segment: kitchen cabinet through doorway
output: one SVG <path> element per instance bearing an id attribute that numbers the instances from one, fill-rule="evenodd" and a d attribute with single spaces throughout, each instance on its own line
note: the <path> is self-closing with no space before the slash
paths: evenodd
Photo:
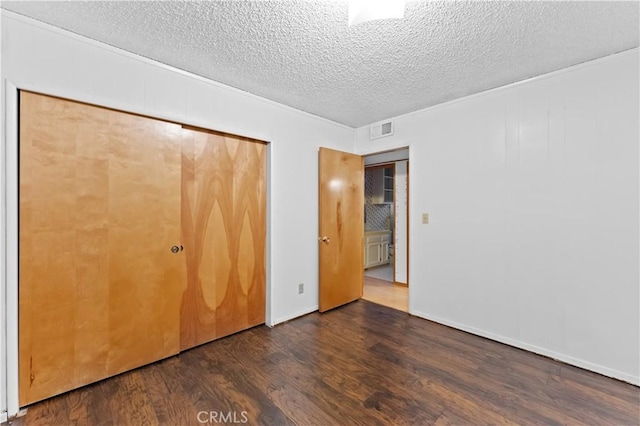
<path id="1" fill-rule="evenodd" d="M 372 231 L 368 232 L 365 232 L 364 257 L 365 255 L 365 269 L 376 266 L 387 264 L 390 262 L 389 247 L 391 240 L 391 235 L 390 231 Z"/>

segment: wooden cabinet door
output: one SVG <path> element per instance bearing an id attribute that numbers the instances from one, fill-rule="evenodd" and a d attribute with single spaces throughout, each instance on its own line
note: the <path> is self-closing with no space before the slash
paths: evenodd
<path id="1" fill-rule="evenodd" d="M 370 167 L 369 172 L 372 176 L 372 197 L 370 201 L 373 204 L 381 204 L 385 202 L 384 195 L 384 169 L 379 167 L 371 168 Z"/>
<path id="2" fill-rule="evenodd" d="M 380 255 L 380 262 L 381 264 L 385 264 L 389 263 L 389 243 L 387 242 L 382 242 L 380 246 L 380 250 L 381 254 Z"/>
<path id="3" fill-rule="evenodd" d="M 186 349 L 241 330 L 263 323 L 265 319 L 266 243 L 266 147 L 263 143 L 227 134 L 184 128 L 182 132 L 182 228 L 187 267 L 187 288 L 182 297 L 181 316 L 181 349 Z"/>
<path id="4" fill-rule="evenodd" d="M 19 402 L 22 406 L 175 354 L 179 351 L 180 297 L 184 280 L 184 253 L 171 253 L 171 245 L 180 245 L 181 126 L 156 120 L 28 92 L 20 93 L 19 366 Z"/>
<path id="5" fill-rule="evenodd" d="M 365 260 L 366 264 L 366 267 L 370 267 L 378 265 L 380 262 L 380 246 L 379 237 L 373 242 L 367 243 L 366 250 L 367 256 Z"/>

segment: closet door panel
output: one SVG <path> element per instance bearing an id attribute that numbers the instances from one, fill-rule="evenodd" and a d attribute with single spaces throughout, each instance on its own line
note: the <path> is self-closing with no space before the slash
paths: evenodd
<path id="1" fill-rule="evenodd" d="M 187 288 L 183 296 L 181 314 L 181 348 L 186 349 L 264 322 L 265 312 L 265 203 L 265 146 L 255 141 L 225 134 L 184 128 L 183 133 L 183 176 L 182 201 L 183 237 L 187 262 Z"/>
<path id="2" fill-rule="evenodd" d="M 234 206 L 233 229 L 235 233 L 235 245 L 232 252 L 238 286 L 227 288 L 226 296 L 218 313 L 220 319 L 228 328 L 221 327 L 221 335 L 231 334 L 238 329 L 247 328 L 265 322 L 265 284 L 266 268 L 265 264 L 266 254 L 266 145 L 242 138 L 226 137 L 227 143 L 237 143 L 234 158 Z"/>
<path id="3" fill-rule="evenodd" d="M 110 351 L 107 362 L 109 375 L 116 374 L 179 352 L 179 299 L 184 280 L 181 253 L 171 253 L 172 245 L 180 245 L 180 162 L 181 150 L 179 126 L 151 119 L 113 112 L 117 117 L 110 120 L 109 143 L 110 148 L 109 213 L 109 273 L 112 289 L 109 300 L 110 335 L 110 347 L 127 349 Z"/>
<path id="4" fill-rule="evenodd" d="M 184 128 L 182 134 L 183 147 L 182 170 L 183 179 L 182 200 L 183 237 L 187 262 L 187 288 L 182 300 L 181 317 L 181 349 L 186 349 L 214 339 L 218 336 L 216 314 L 219 304 L 219 287 L 226 288 L 231 274 L 227 230 L 232 213 L 232 196 L 233 174 L 232 160 L 217 135 Z"/>
<path id="5" fill-rule="evenodd" d="M 19 403 L 25 405 L 171 355 L 179 351 L 179 300 L 184 284 L 184 266 L 179 254 L 172 254 L 169 247 L 180 242 L 180 126 L 88 105 L 21 91 L 20 102 L 20 250 L 19 303 Z"/>

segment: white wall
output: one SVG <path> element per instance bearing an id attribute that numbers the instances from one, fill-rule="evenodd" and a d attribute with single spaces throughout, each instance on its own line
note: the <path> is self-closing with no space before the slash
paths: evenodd
<path id="1" fill-rule="evenodd" d="M 410 313 L 499 340 L 640 385 L 639 194 L 639 57 L 637 49 L 533 79 L 396 118 L 394 136 L 369 142 L 367 128 L 357 129 L 356 152 L 366 153 L 410 145 Z M 430 212 L 430 223 L 422 226 L 419 215 Z"/>
<path id="2" fill-rule="evenodd" d="M 0 324 L 3 324 L 0 328 L 0 422 L 7 422 L 6 373 L 6 313 L 5 309 L 6 291 L 5 241 L 4 234 L 5 198 L 4 194 L 5 180 L 5 175 L 2 168 L 0 172 L 0 204 L 0 234 L 0 265 Z M 3 41 L 2 30 L 3 26 L 2 22 L 3 10 L 0 8 L 0 52 L 3 52 Z M 0 167 L 4 167 L 5 160 L 4 143 L 0 147 Z M 0 114 L 0 140 L 3 136 L 5 127 L 4 122 L 4 114 Z M 4 89 L 3 81 L 0 78 L 0 94 Z M 0 70 L 2 69 L 3 59 L 0 53 Z M 0 99 L 4 99 L 1 94 Z"/>
<path id="3" fill-rule="evenodd" d="M 277 323 L 317 309 L 318 304 L 317 199 L 317 149 L 321 146 L 348 151 L 353 149 L 353 129 L 171 68 L 8 12 L 2 11 L 2 81 L 8 80 L 16 86 L 97 104 L 264 140 L 270 142 L 270 246 L 270 296 L 271 306 L 268 322 Z M 7 168 L 15 173 L 15 165 L 1 162 L 2 176 Z M 297 295 L 299 282 L 305 282 L 305 294 Z M 3 90 L 2 106 L 4 111 L 5 94 Z"/>

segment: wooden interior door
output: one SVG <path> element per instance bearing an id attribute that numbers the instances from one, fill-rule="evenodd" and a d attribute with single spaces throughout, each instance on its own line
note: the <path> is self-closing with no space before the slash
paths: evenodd
<path id="1" fill-rule="evenodd" d="M 180 299 L 184 284 L 184 253 L 172 253 L 171 246 L 180 244 L 181 127 L 177 125 L 107 109 L 27 92 L 20 92 L 19 359 L 19 402 L 22 406 L 177 353 L 179 349 Z"/>
<path id="2" fill-rule="evenodd" d="M 186 349 L 265 322 L 266 243 L 266 145 L 257 141 L 231 135 L 185 127 L 182 131 L 182 228 L 187 266 L 187 288 L 182 298 L 181 315 L 181 349 Z"/>
<path id="3" fill-rule="evenodd" d="M 319 155 L 319 310 L 322 312 L 350 302 L 362 297 L 364 261 L 363 251 L 364 227 L 364 162 L 362 156 L 324 148 L 320 148 Z"/>

